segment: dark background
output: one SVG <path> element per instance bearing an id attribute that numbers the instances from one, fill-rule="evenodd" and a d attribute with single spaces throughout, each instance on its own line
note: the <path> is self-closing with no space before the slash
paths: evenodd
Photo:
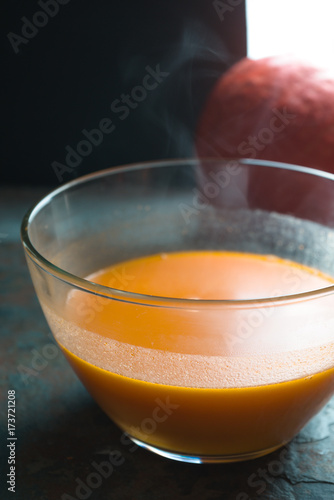
<path id="1" fill-rule="evenodd" d="M 205 0 L 139 0 L 98 1 L 58 0 L 66 3 L 60 5 L 54 0 L 44 0 L 45 6 L 57 13 L 46 17 L 35 15 L 43 10 L 37 1 L 6 0 L 2 4 L 3 80 L 4 84 L 1 141 L 1 182 L 31 185 L 41 184 L 55 186 L 84 174 L 109 167 L 133 162 L 175 157 L 193 157 L 193 134 L 198 114 L 210 89 L 219 76 L 232 64 L 246 54 L 246 34 L 244 2 L 219 13 L 218 3 Z M 115 128 L 112 132 L 103 136 L 103 140 L 70 171 L 56 173 L 51 164 L 55 161 L 65 165 L 66 146 L 76 149 L 78 143 L 85 138 L 81 131 L 95 129 L 103 118 L 111 119 Z M 130 94 L 136 86 L 141 84 L 149 66 L 154 69 L 158 66 L 169 75 L 134 108 L 124 120 L 120 119 L 121 113 L 112 112 L 110 105 L 123 94 Z M 19 39 L 13 40 L 17 45 L 16 53 L 8 36 L 10 32 L 20 36 L 26 20 L 46 24 L 36 29 L 24 43 Z"/>

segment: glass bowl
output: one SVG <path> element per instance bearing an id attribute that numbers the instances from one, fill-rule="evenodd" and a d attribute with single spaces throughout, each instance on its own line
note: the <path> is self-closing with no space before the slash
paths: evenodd
<path id="1" fill-rule="evenodd" d="M 75 372 L 100 407 L 134 442 L 165 457 L 195 463 L 240 461 L 255 458 L 269 453 L 289 442 L 327 402 L 334 391 L 334 175 L 307 168 L 257 160 L 202 160 L 190 159 L 138 164 L 105 170 L 72 181 L 51 192 L 25 215 L 22 225 L 22 240 L 35 290 L 46 318 L 55 338 Z"/>

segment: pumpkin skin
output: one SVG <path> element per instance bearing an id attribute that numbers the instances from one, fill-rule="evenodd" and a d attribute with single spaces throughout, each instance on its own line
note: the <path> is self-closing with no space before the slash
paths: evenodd
<path id="1" fill-rule="evenodd" d="M 243 59 L 224 74 L 218 81 L 207 101 L 199 120 L 196 135 L 196 144 L 197 152 L 200 157 L 210 156 L 227 157 L 246 157 L 264 159 L 307 166 L 334 173 L 334 77 L 327 71 L 288 57 L 270 57 L 258 60 Z"/>
<path id="2" fill-rule="evenodd" d="M 232 67 L 219 79 L 208 98 L 198 122 L 196 133 L 196 150 L 199 157 L 237 158 L 244 157 L 268 160 L 305 166 L 334 173 L 334 79 L 330 72 L 289 57 L 269 57 L 259 60 L 243 59 Z M 314 180 L 309 176 L 299 176 L 297 183 L 292 190 L 287 188 L 288 175 L 282 171 L 268 172 L 261 170 L 250 177 L 248 184 L 248 199 L 251 206 L 301 216 L 309 217 L 312 210 L 319 213 L 320 218 L 324 221 L 327 217 L 328 210 L 333 210 L 333 204 L 328 198 L 334 198 L 334 184 L 328 183 L 323 196 L 323 200 L 318 200 L 314 192 Z M 313 221 L 318 217 L 314 214 Z"/>

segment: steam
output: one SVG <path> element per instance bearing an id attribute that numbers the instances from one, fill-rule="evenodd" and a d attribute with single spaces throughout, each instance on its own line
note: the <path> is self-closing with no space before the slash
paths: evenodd
<path id="1" fill-rule="evenodd" d="M 146 102 L 136 111 L 138 127 L 143 128 L 145 124 L 157 134 L 156 139 L 163 134 L 164 140 L 163 149 L 160 155 L 165 158 L 193 157 L 195 152 L 194 143 L 194 132 L 201 109 L 215 82 L 235 60 L 229 52 L 221 39 L 212 29 L 197 20 L 188 19 L 180 34 L 179 39 L 171 45 L 155 48 L 149 56 L 149 60 L 141 54 L 131 58 L 123 57 L 126 62 L 120 71 L 124 79 L 122 84 L 125 88 L 133 86 L 147 64 L 155 65 L 159 63 L 161 70 L 169 73 L 168 77 L 158 89 L 149 95 Z"/>

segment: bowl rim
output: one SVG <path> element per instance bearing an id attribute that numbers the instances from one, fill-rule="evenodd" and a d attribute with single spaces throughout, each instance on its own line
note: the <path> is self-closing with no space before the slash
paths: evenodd
<path id="1" fill-rule="evenodd" d="M 65 183 L 58 187 L 51 190 L 27 210 L 22 220 L 20 232 L 21 240 L 27 258 L 31 259 L 41 270 L 76 289 L 92 294 L 119 301 L 145 305 L 192 309 L 202 307 L 257 308 L 278 305 L 283 305 L 323 297 L 334 293 L 334 284 L 304 292 L 271 297 L 231 300 L 233 299 L 203 299 L 164 297 L 125 291 L 95 283 L 85 278 L 79 277 L 55 265 L 38 252 L 32 243 L 29 236 L 29 227 L 34 215 L 61 193 L 72 188 L 99 178 L 116 174 L 139 170 L 143 168 L 160 168 L 179 164 L 192 166 L 204 161 L 217 162 L 237 162 L 242 165 L 257 165 L 272 168 L 277 168 L 305 173 L 334 181 L 334 174 L 309 167 L 261 159 L 243 158 L 219 158 L 215 157 L 197 158 L 179 158 L 138 162 L 99 170 L 79 177 Z"/>

